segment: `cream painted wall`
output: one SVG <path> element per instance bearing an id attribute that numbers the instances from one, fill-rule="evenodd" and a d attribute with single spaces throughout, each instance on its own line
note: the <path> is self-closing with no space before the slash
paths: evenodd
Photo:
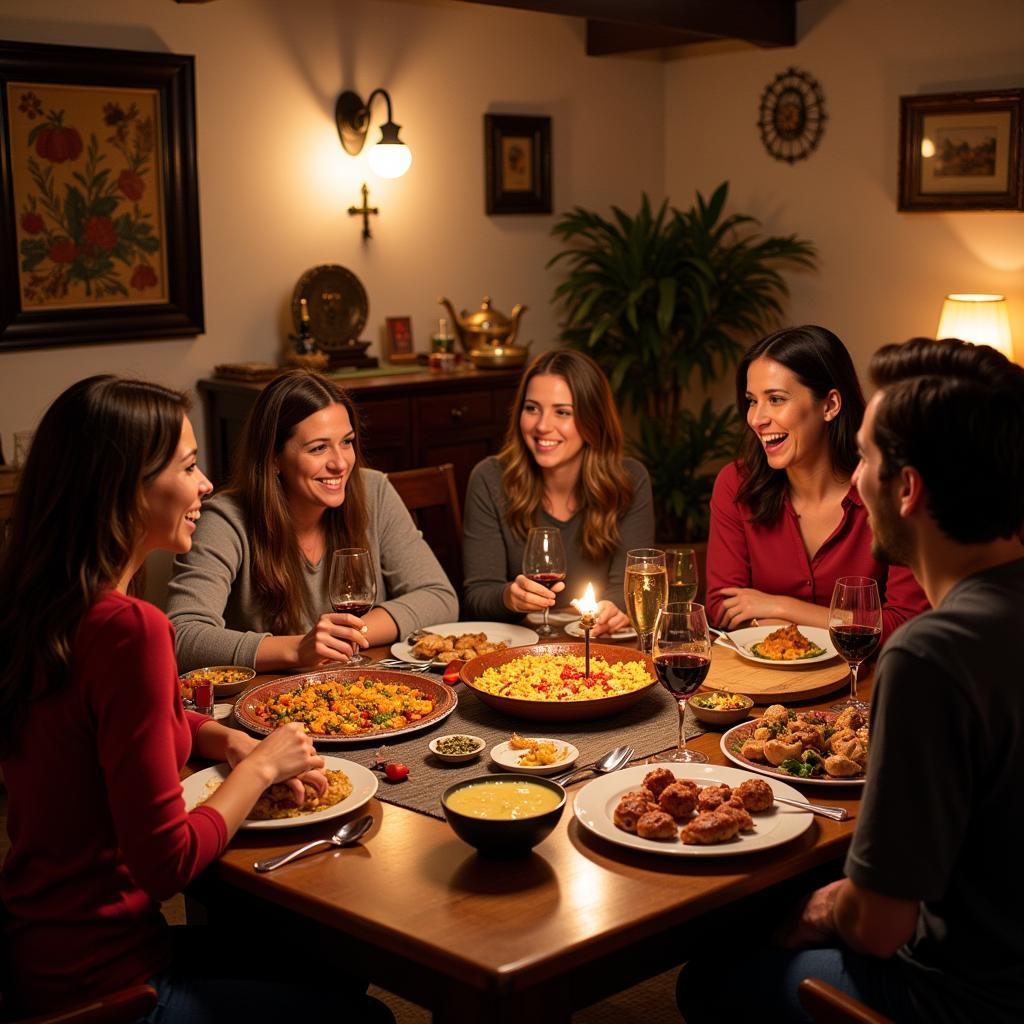
<path id="1" fill-rule="evenodd" d="M 762 50 L 741 46 L 692 48 L 666 66 L 666 192 L 677 206 L 688 202 L 696 188 L 706 193 L 722 180 L 731 180 L 731 208 L 759 216 L 766 230 L 776 233 L 796 232 L 815 241 L 821 252 L 820 271 L 792 276 L 791 322 L 818 322 L 835 330 L 847 343 L 861 371 L 877 346 L 917 335 L 934 336 L 944 295 L 956 291 L 1002 292 L 1008 296 L 1018 362 L 1024 360 L 1024 213 L 897 213 L 899 96 L 1023 86 L 1020 44 L 1024 37 L 1024 5 L 1015 0 L 899 0 L 807 0 L 799 5 L 799 44 L 792 49 Z M 812 73 L 823 86 L 829 120 L 819 150 L 792 166 L 772 159 L 763 148 L 756 125 L 761 91 L 776 75 L 792 65 Z"/>
<path id="2" fill-rule="evenodd" d="M 96 372 L 129 372 L 187 389 L 225 360 L 274 360 L 288 328 L 287 311 L 294 283 L 306 269 L 323 262 L 342 263 L 363 280 L 371 310 L 365 336 L 377 342 L 385 316 L 410 314 L 420 349 L 436 325 L 438 296 L 447 295 L 459 307 L 475 308 L 485 293 L 506 313 L 518 301 L 530 306 L 521 330 L 537 349 L 550 347 L 558 332 L 550 300 L 556 278 L 544 266 L 557 247 L 549 233 L 555 216 L 487 217 L 484 212 L 482 117 L 487 111 L 552 115 L 555 214 L 577 205 L 635 204 L 643 188 L 659 199 L 663 192 L 663 66 L 651 57 L 586 58 L 582 21 L 441 0 L 229 0 L 184 6 L 161 0 L 0 0 L 0 37 L 15 40 L 189 53 L 196 55 L 200 203 L 207 332 L 200 338 L 0 353 L 0 433 L 9 458 L 13 431 L 32 427 L 50 401 L 71 382 Z M 334 125 L 334 101 L 343 87 L 365 94 L 377 86 L 387 87 L 415 160 L 408 175 L 396 181 L 375 180 L 364 163 L 343 154 Z M 361 222 L 345 214 L 366 179 L 381 211 L 368 244 L 360 239 Z M 195 423 L 203 444 L 201 415 Z"/>

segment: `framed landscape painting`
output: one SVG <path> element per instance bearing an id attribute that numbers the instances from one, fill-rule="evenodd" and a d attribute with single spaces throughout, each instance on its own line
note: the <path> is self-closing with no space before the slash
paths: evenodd
<path id="1" fill-rule="evenodd" d="M 196 335 L 204 330 L 196 164 L 193 57 L 172 54 L 0 42 L 0 312 L 0 349 L 22 348 Z"/>
<path id="2" fill-rule="evenodd" d="M 1024 210 L 1024 170 L 1022 144 L 1022 109 L 1024 89 L 901 97 L 899 211 Z"/>
<path id="3" fill-rule="evenodd" d="M 546 116 L 529 116 L 485 114 L 485 185 L 487 214 L 527 213 L 551 214 L 552 208 L 551 165 L 551 118 Z"/>

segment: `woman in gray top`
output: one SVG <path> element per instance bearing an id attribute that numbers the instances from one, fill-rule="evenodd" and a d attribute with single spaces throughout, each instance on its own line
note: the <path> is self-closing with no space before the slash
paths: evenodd
<path id="1" fill-rule="evenodd" d="M 623 434 L 607 380 L 597 363 L 578 351 L 560 350 L 542 354 L 529 365 L 520 383 L 504 448 L 476 466 L 468 484 L 464 528 L 464 612 L 467 618 L 506 620 L 580 597 L 587 583 L 593 583 L 599 603 L 598 622 L 593 635 L 608 634 L 629 624 L 623 606 L 623 580 L 626 550 L 653 545 L 654 521 L 650 480 L 642 464 L 622 457 Z M 568 562 L 566 581 L 549 588 L 522 575 L 522 557 L 527 534 L 533 525 L 560 528 Z"/>
<path id="2" fill-rule="evenodd" d="M 176 653 L 180 670 L 219 664 L 240 664 L 268 671 L 347 661 L 356 648 L 388 643 L 424 625 L 457 619 L 459 606 L 453 588 L 385 475 L 361 467 L 356 412 L 349 397 L 332 381 L 308 370 L 293 370 L 276 377 L 260 394 L 246 422 L 231 486 L 204 504 L 190 552 L 176 559 L 167 612 L 176 629 Z M 331 611 L 327 568 L 331 551 L 345 547 L 366 548 L 375 566 L 378 602 L 364 617 Z"/>

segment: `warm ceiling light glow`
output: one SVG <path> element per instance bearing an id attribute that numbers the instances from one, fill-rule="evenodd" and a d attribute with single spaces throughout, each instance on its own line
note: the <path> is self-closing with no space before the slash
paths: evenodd
<path id="1" fill-rule="evenodd" d="M 937 338 L 956 338 L 993 347 L 1013 360 L 1013 347 L 1008 312 L 1008 305 L 1004 296 L 989 294 L 964 294 L 949 294 L 945 300 L 937 331 Z"/>
<path id="2" fill-rule="evenodd" d="M 386 103 L 386 120 L 380 127 L 380 140 L 369 150 L 368 159 L 371 169 L 381 177 L 392 178 L 399 177 L 407 171 L 412 161 L 411 151 L 399 137 L 400 126 L 393 121 L 391 100 L 387 90 L 378 88 L 371 93 L 365 102 L 353 91 L 345 91 L 339 96 L 336 107 L 336 121 L 343 148 L 352 155 L 357 155 L 362 151 L 370 125 L 370 107 L 376 96 L 382 96 Z"/>

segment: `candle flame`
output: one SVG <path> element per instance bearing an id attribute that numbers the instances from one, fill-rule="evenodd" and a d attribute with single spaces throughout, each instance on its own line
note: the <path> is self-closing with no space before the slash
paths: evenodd
<path id="1" fill-rule="evenodd" d="M 571 602 L 578 612 L 583 616 L 595 616 L 597 612 L 597 605 L 593 585 L 588 583 L 583 598 L 575 599 Z"/>

